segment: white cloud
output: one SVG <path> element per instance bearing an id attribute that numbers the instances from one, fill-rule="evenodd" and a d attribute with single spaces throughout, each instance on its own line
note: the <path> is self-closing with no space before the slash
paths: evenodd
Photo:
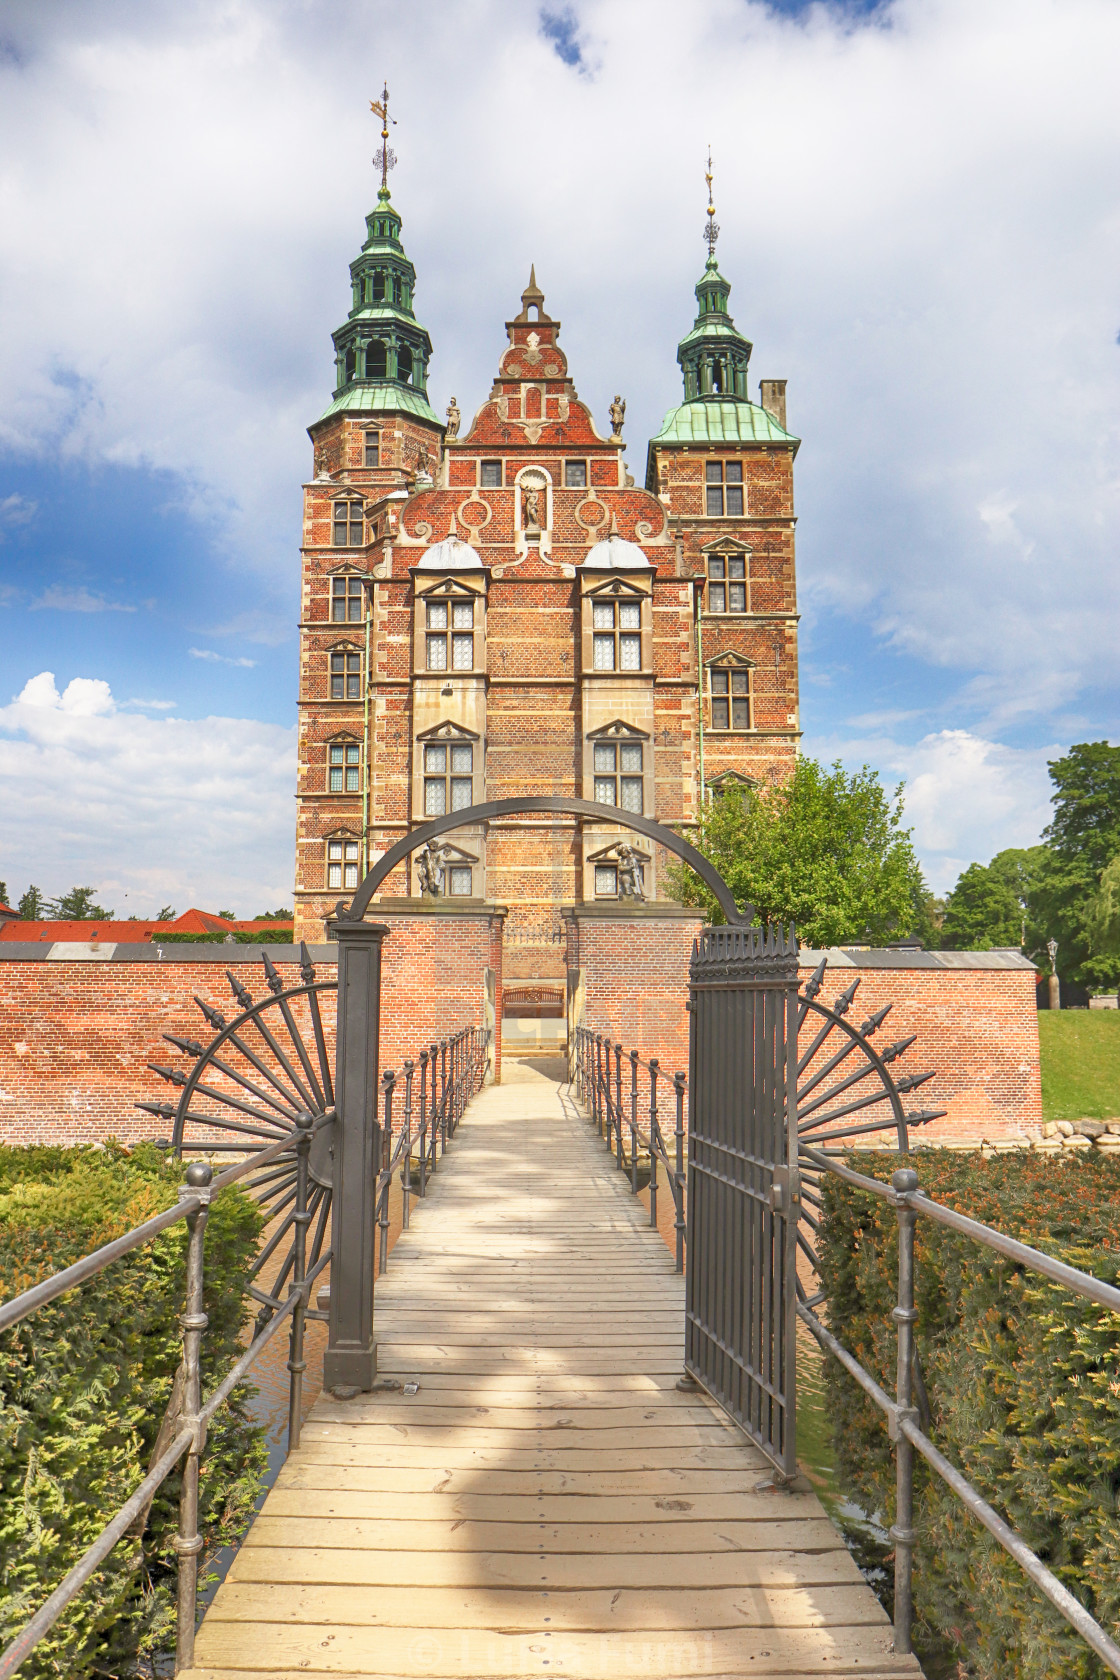
<path id="1" fill-rule="evenodd" d="M 903 744 L 885 735 L 870 735 L 861 739 L 808 741 L 805 750 L 828 761 L 839 757 L 849 769 L 867 762 L 879 770 L 885 784 L 905 781 L 905 821 L 912 827 L 915 847 L 932 890 L 941 894 L 952 888 L 961 872 L 972 862 L 987 863 L 997 851 L 1036 844 L 1051 814 L 1047 760 L 1059 757 L 1063 749 L 1056 745 L 1035 749 L 1012 748 L 961 729 L 947 729 L 927 734 L 914 745 Z"/>
<path id="2" fill-rule="evenodd" d="M 190 657 L 200 660 L 215 663 L 244 668 L 253 668 L 257 662 L 252 659 L 243 656 L 237 657 L 221 655 L 215 651 L 190 647 L 189 652 Z"/>
<path id="3" fill-rule="evenodd" d="M 119 912 L 125 902 L 139 911 L 168 902 L 255 913 L 264 905 L 290 899 L 293 868 L 295 730 L 248 720 L 213 717 L 195 721 L 140 716 L 117 709 L 108 683 L 96 678 L 73 678 L 60 694 L 53 672 L 41 672 L 0 713 L 0 779 L 7 793 L 0 805 L 0 847 L 10 888 L 17 894 L 31 881 L 53 894 L 79 881 L 96 884 L 100 898 Z"/>
<path id="4" fill-rule="evenodd" d="M 2 534 L 4 528 L 15 528 L 31 523 L 37 511 L 37 503 L 17 493 L 12 493 L 0 500 L 0 541 L 4 540 Z"/>
<path id="5" fill-rule="evenodd" d="M 147 699 L 136 697 L 121 703 L 125 707 L 133 707 L 148 710 L 162 711 L 175 709 L 177 705 L 176 701 L 164 699 Z"/>
<path id="6" fill-rule="evenodd" d="M 103 595 L 93 593 L 83 586 L 71 587 L 55 584 L 50 586 L 37 598 L 30 603 L 30 610 L 52 610 L 83 613 L 98 613 L 107 611 L 132 613 L 138 610 L 134 604 L 108 601 Z"/>

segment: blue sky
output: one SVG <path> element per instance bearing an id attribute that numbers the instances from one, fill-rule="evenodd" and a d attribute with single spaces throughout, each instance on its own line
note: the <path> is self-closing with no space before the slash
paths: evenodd
<path id="1" fill-rule="evenodd" d="M 703 256 L 704 156 L 713 145 L 723 266 L 737 323 L 754 341 L 753 377 L 788 377 L 790 425 L 803 439 L 797 478 L 803 717 L 807 750 L 906 779 L 908 816 L 932 884 L 943 891 L 969 861 L 1036 838 L 1047 814 L 1046 760 L 1074 740 L 1120 736 L 1116 674 L 1120 273 L 1120 130 L 1113 84 L 1120 11 L 1108 0 L 885 0 L 878 4 L 744 0 L 593 0 L 537 8 L 511 0 L 417 1 L 408 12 L 383 0 L 185 0 L 184 4 L 10 0 L 0 17 L 0 288 L 6 324 L 0 362 L 0 871 L 15 897 L 33 880 L 50 893 L 87 880 L 119 911 L 193 902 L 254 912 L 291 892 L 300 483 L 311 462 L 305 429 L 330 399 L 331 332 L 348 308 L 347 270 L 374 194 L 369 99 L 388 77 L 396 115 L 394 195 L 418 274 L 417 311 L 433 337 L 432 401 L 472 412 L 486 395 L 511 311 L 534 261 L 581 393 L 602 417 L 616 389 L 628 398 L 629 465 L 642 477 L 646 439 L 679 394 L 675 344 L 690 324 Z"/>

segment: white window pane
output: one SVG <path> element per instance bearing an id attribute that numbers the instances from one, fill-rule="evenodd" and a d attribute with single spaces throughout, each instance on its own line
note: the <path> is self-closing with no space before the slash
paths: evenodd
<path id="1" fill-rule="evenodd" d="M 620 643 L 620 669 L 625 670 L 641 670 L 641 635 L 621 635 L 619 639 Z"/>
<path id="2" fill-rule="evenodd" d="M 453 778 L 451 782 L 451 807 L 453 811 L 466 809 L 471 805 L 473 786 L 471 778 Z"/>
<path id="3" fill-rule="evenodd" d="M 437 816 L 445 814 L 446 804 L 446 785 L 442 779 L 431 779 L 425 781 L 425 814 L 429 816 Z"/>
<path id="4" fill-rule="evenodd" d="M 456 773 L 470 773 L 473 768 L 473 750 L 471 745 L 467 744 L 452 745 L 451 752 L 451 770 Z"/>
<path id="5" fill-rule="evenodd" d="M 473 601 L 458 601 L 453 603 L 452 616 L 452 628 L 457 629 L 469 629 L 473 627 Z"/>
<path id="6" fill-rule="evenodd" d="M 341 864 L 329 864 L 327 871 L 327 885 L 328 889 L 341 889 L 341 874 L 342 868 Z"/>
<path id="7" fill-rule="evenodd" d="M 711 517 L 717 517 L 722 516 L 723 508 L 723 495 L 722 488 L 709 486 L 706 492 L 706 516 Z"/>
<path id="8" fill-rule="evenodd" d="M 356 745 L 346 747 L 346 762 L 351 765 L 359 763 L 360 758 L 360 748 Z"/>
<path id="9" fill-rule="evenodd" d="M 353 767 L 348 766 L 346 772 L 346 791 L 354 793 L 361 791 L 360 784 L 360 773 L 358 769 Z"/>
<path id="10" fill-rule="evenodd" d="M 424 767 L 426 772 L 433 774 L 445 773 L 446 769 L 446 748 L 442 745 L 426 745 L 424 755 Z"/>
<path id="11" fill-rule="evenodd" d="M 642 810 L 642 777 L 623 777 L 621 783 L 621 809 L 640 814 Z"/>
<path id="12" fill-rule="evenodd" d="M 343 760 L 343 747 L 332 745 L 329 749 L 329 758 L 331 764 L 341 764 Z"/>
<path id="13" fill-rule="evenodd" d="M 642 773 L 642 745 L 638 743 L 624 743 L 621 747 L 621 768 L 624 773 Z"/>
<path id="14" fill-rule="evenodd" d="M 612 744 L 596 742 L 594 746 L 594 769 L 596 773 L 613 773 L 616 767 L 615 748 Z"/>
<path id="15" fill-rule="evenodd" d="M 615 803 L 615 782 L 613 777 L 607 778 L 595 777 L 595 801 L 612 807 Z"/>
<path id="16" fill-rule="evenodd" d="M 736 698 L 732 701 L 733 713 L 733 727 L 737 730 L 746 730 L 750 728 L 749 711 L 749 700 Z"/>
<path id="17" fill-rule="evenodd" d="M 453 669 L 458 670 L 471 670 L 473 666 L 473 648 L 474 640 L 473 635 L 454 634 L 452 638 L 453 650 Z"/>
<path id="18" fill-rule="evenodd" d="M 731 583 L 729 587 L 729 610 L 733 613 L 745 613 L 747 609 L 746 602 L 746 588 L 744 583 Z"/>
<path id="19" fill-rule="evenodd" d="M 731 579 L 737 579 L 741 580 L 745 579 L 746 574 L 745 565 L 745 557 L 731 557 L 728 562 L 728 574 Z"/>
<path id="20" fill-rule="evenodd" d="M 726 586 L 721 583 L 710 583 L 708 591 L 708 610 L 712 613 L 722 613 L 726 611 Z"/>
<path id="21" fill-rule="evenodd" d="M 726 729 L 730 728 L 729 717 L 729 703 L 727 699 L 714 698 L 712 702 L 712 729 Z"/>
<path id="22" fill-rule="evenodd" d="M 593 639 L 594 647 L 594 670 L 611 670 L 615 669 L 614 652 L 614 635 L 595 635 Z"/>
<path id="23" fill-rule="evenodd" d="M 346 842 L 345 847 L 345 857 L 348 861 L 353 860 L 357 860 L 359 855 L 359 847 L 358 842 Z"/>
<path id="24" fill-rule="evenodd" d="M 329 791 L 343 791 L 343 771 L 341 767 L 332 767 L 329 774 Z"/>
<path id="25" fill-rule="evenodd" d="M 739 486 L 728 486 L 726 493 L 726 504 L 728 517 L 741 517 L 743 513 L 743 489 Z"/>
<path id="26" fill-rule="evenodd" d="M 614 608 L 612 603 L 594 603 L 592 610 L 592 621 L 594 629 L 614 629 Z"/>
<path id="27" fill-rule="evenodd" d="M 334 859 L 340 859 L 343 854 L 343 843 L 339 841 L 333 841 L 328 843 L 328 857 Z"/>
<path id="28" fill-rule="evenodd" d="M 427 669 L 437 671 L 447 670 L 447 656 L 446 637 L 441 635 L 428 635 L 427 640 Z"/>
<path id="29" fill-rule="evenodd" d="M 358 868 L 356 864 L 347 864 L 345 867 L 345 886 L 347 890 L 354 890 L 358 885 Z"/>
<path id="30" fill-rule="evenodd" d="M 595 894 L 602 896 L 617 896 L 617 873 L 615 867 L 598 865 L 595 868 Z"/>
<path id="31" fill-rule="evenodd" d="M 434 603 L 430 602 L 427 605 L 427 629 L 432 630 L 446 630 L 448 625 L 447 604 L 438 602 Z"/>
<path id="32" fill-rule="evenodd" d="M 450 896 L 470 897 L 472 890 L 472 869 L 467 866 L 453 866 L 450 871 Z"/>
<path id="33" fill-rule="evenodd" d="M 640 630 L 641 624 L 641 610 L 640 603 L 619 603 L 619 628 L 625 630 Z"/>

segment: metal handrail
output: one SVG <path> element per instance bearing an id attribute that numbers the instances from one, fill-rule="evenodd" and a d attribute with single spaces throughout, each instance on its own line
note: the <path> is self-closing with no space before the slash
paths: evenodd
<path id="1" fill-rule="evenodd" d="M 682 1071 L 671 1075 L 675 1104 L 674 1152 L 671 1159 L 660 1124 L 658 1101 L 658 1080 L 665 1077 L 655 1056 L 644 1060 L 636 1049 L 625 1050 L 620 1042 L 612 1043 L 608 1036 L 580 1026 L 575 1032 L 569 1067 L 570 1080 L 620 1169 L 626 1171 L 624 1131 L 629 1132 L 629 1174 L 632 1193 L 639 1193 L 638 1145 L 646 1147 L 650 1162 L 650 1226 L 657 1228 L 658 1161 L 664 1166 L 668 1186 L 674 1202 L 675 1254 L 676 1271 L 684 1271 L 686 1235 L 685 1198 L 686 1194 L 684 1105 L 687 1088 L 687 1077 Z M 638 1068 L 645 1068 L 649 1077 L 649 1100 L 640 1119 Z M 623 1090 L 623 1059 L 630 1069 L 627 1092 Z"/>
<path id="2" fill-rule="evenodd" d="M 1009 1259 L 1119 1314 L 1120 1290 L 937 1202 L 920 1190 L 918 1174 L 910 1167 L 895 1171 L 890 1185 L 862 1174 L 821 1152 L 802 1148 L 801 1155 L 817 1168 L 895 1205 L 899 1222 L 898 1300 L 892 1314 L 897 1326 L 897 1391 L 893 1400 L 850 1352 L 823 1325 L 803 1298 L 795 1310 L 825 1351 L 837 1360 L 886 1415 L 890 1437 L 896 1446 L 896 1516 L 889 1532 L 895 1546 L 894 1645 L 899 1654 L 910 1653 L 913 1612 L 912 1575 L 916 1533 L 913 1524 L 913 1453 L 917 1451 L 1115 1675 L 1120 1676 L 1120 1647 L 961 1473 L 919 1428 L 919 1414 L 912 1402 L 915 1358 L 914 1233 L 919 1215 L 949 1227 Z"/>
<path id="3" fill-rule="evenodd" d="M 302 1405 L 303 1350 L 306 1320 L 325 1316 L 308 1308 L 311 1286 L 332 1260 L 329 1247 L 309 1270 L 306 1265 L 310 1152 L 313 1136 L 337 1117 L 334 1108 L 315 1119 L 309 1114 L 296 1114 L 293 1130 L 215 1177 L 207 1161 L 191 1161 L 176 1204 L 0 1306 L 0 1331 L 10 1328 L 182 1220 L 188 1224 L 186 1308 L 180 1319 L 183 1330 L 183 1356 L 165 1427 L 183 1423 L 128 1500 L 113 1516 L 68 1574 L 0 1656 L 0 1680 L 9 1680 L 138 1519 L 145 1517 L 157 1490 L 187 1454 L 180 1494 L 178 1552 L 176 1673 L 193 1665 L 198 1564 L 203 1542 L 198 1530 L 199 1463 L 207 1424 L 290 1317 L 288 1452 L 299 1445 Z M 296 1235 L 287 1301 L 266 1303 L 267 1319 L 240 1358 L 205 1402 L 200 1393 L 201 1336 L 207 1324 L 203 1304 L 203 1238 L 213 1195 L 294 1148 L 297 1167 L 294 1218 Z M 421 1054 L 432 1067 L 432 1105 L 423 1125 L 431 1132 L 434 1167 L 437 1138 L 444 1153 L 466 1106 L 485 1080 L 490 1029 L 466 1028 Z M 383 1161 L 375 1186 L 375 1207 L 381 1230 L 379 1273 L 387 1261 L 388 1195 L 393 1171 L 404 1154 L 404 1225 L 408 1222 L 407 1152 L 410 1148 L 414 1062 L 405 1061 L 405 1122 L 392 1148 L 392 1096 L 400 1077 L 394 1073 L 384 1075 Z M 436 1097 L 436 1059 L 440 1065 L 440 1091 Z"/>

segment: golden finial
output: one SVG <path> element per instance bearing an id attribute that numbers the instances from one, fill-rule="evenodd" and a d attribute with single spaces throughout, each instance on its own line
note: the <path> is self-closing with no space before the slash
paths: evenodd
<path id="1" fill-rule="evenodd" d="M 715 246 L 718 239 L 720 230 L 715 218 L 715 210 L 713 196 L 713 173 L 711 149 L 709 144 L 705 178 L 708 190 L 707 224 L 704 233 L 704 237 L 709 249 L 709 260 L 714 259 Z"/>
<path id="2" fill-rule="evenodd" d="M 382 143 L 372 161 L 381 171 L 381 189 L 387 192 L 387 181 L 388 171 L 396 165 L 397 157 L 388 144 L 390 121 L 396 126 L 396 119 L 389 116 L 389 92 L 385 82 L 381 101 L 370 101 L 371 112 L 382 119 L 381 135 Z"/>

